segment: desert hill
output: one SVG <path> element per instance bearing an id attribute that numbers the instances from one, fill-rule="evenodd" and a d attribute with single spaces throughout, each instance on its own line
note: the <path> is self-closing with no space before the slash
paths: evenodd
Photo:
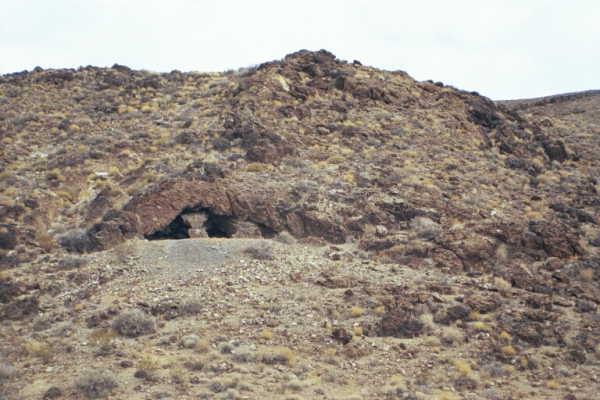
<path id="1" fill-rule="evenodd" d="M 260 66 L 221 73 L 152 73 L 115 65 L 111 68 L 83 67 L 76 70 L 39 70 L 0 76 L 0 315 L 5 342 L 0 343 L 0 381 L 8 398 L 62 398 L 109 396 L 116 398 L 441 398 L 592 398 L 600 351 L 600 325 L 597 315 L 600 273 L 599 182 L 600 94 L 593 91 L 536 99 L 498 102 L 436 82 L 418 82 L 402 71 L 387 71 L 343 61 L 325 50 L 298 52 Z M 106 369 L 106 377 L 85 376 L 82 367 Z"/>

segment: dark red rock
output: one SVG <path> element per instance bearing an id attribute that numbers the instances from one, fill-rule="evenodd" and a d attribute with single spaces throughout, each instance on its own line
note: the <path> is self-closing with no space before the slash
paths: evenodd
<path id="1" fill-rule="evenodd" d="M 345 345 L 349 343 L 352 339 L 352 335 L 343 328 L 337 328 L 333 330 L 332 334 L 332 338 L 337 341 Z"/>
<path id="2" fill-rule="evenodd" d="M 550 256 L 561 258 L 566 258 L 583 253 L 579 243 L 579 236 L 576 232 L 560 222 L 536 221 L 529 224 L 529 231 L 535 234 L 540 240 L 536 241 L 534 246 L 540 246 Z"/>
<path id="3" fill-rule="evenodd" d="M 493 312 L 497 310 L 502 304 L 502 298 L 496 295 L 473 295 L 465 298 L 464 303 L 468 306 L 473 310 L 483 314 Z"/>
<path id="4" fill-rule="evenodd" d="M 539 323 L 535 322 L 528 322 L 522 321 L 514 324 L 512 334 L 514 336 L 526 342 L 535 346 L 539 346 L 543 344 L 545 340 L 542 327 Z"/>
<path id="5" fill-rule="evenodd" d="M 418 336 L 422 334 L 425 327 L 422 322 L 409 313 L 403 310 L 396 309 L 387 312 L 382 316 L 377 332 L 379 336 L 390 336 L 400 338 L 410 338 Z"/>
<path id="6" fill-rule="evenodd" d="M 560 162 L 564 161 L 568 158 L 568 154 L 566 148 L 564 144 L 561 140 L 552 140 L 546 139 L 542 141 L 542 145 L 545 152 L 550 159 L 554 161 L 555 160 Z"/>

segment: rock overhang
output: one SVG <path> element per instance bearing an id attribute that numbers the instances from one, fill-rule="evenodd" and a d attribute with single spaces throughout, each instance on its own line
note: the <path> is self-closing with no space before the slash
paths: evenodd
<path id="1" fill-rule="evenodd" d="M 107 212 L 102 221 L 89 228 L 88 233 L 99 250 L 109 248 L 131 237 L 140 236 L 150 239 L 178 239 L 199 237 L 246 238 L 270 238 L 281 232 L 286 231 L 298 238 L 313 236 L 318 237 L 328 242 L 340 244 L 346 241 L 347 231 L 328 215 L 295 207 L 280 207 L 289 200 L 287 192 L 267 189 L 260 190 L 248 182 L 229 182 L 222 180 L 211 182 L 176 179 L 166 180 L 135 196 L 120 210 Z"/>

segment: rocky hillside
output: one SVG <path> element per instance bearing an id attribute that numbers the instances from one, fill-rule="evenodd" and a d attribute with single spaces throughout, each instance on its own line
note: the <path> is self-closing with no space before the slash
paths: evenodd
<path id="1" fill-rule="evenodd" d="M 594 398 L 590 385 L 599 371 L 600 329 L 596 306 L 600 299 L 600 181 L 600 95 L 595 91 L 536 99 L 495 103 L 475 92 L 465 92 L 438 82 L 417 82 L 403 71 L 386 71 L 340 60 L 325 51 L 301 51 L 256 67 L 221 73 L 152 73 L 115 65 L 111 68 L 82 67 L 76 70 L 37 70 L 0 76 L 0 318 L 7 322 L 0 331 L 15 340 L 0 343 L 0 383 L 9 397 L 40 398 L 47 394 L 21 390 L 41 376 L 65 398 L 99 394 L 88 388 L 68 384 L 80 371 L 67 368 L 72 357 L 92 367 L 99 356 L 80 343 L 84 334 L 124 335 L 129 342 L 105 340 L 116 349 L 101 357 L 108 366 L 119 362 L 126 354 L 127 342 L 150 347 L 165 334 L 175 350 L 186 328 L 170 326 L 168 314 L 144 292 L 134 301 L 125 294 L 106 297 L 126 281 L 116 272 L 129 273 L 154 262 L 141 256 L 177 239 L 237 247 L 233 243 L 252 243 L 239 257 L 219 264 L 229 268 L 245 256 L 263 262 L 270 273 L 300 260 L 320 267 L 299 273 L 308 264 L 296 265 L 277 281 L 291 290 L 314 290 L 314 300 L 297 300 L 289 309 L 320 314 L 324 324 L 307 338 L 305 322 L 282 317 L 272 328 L 285 326 L 286 335 L 255 338 L 262 345 L 280 345 L 300 353 L 305 373 L 283 359 L 259 359 L 260 371 L 248 367 L 252 384 L 247 391 L 236 385 L 217 391 L 210 383 L 180 389 L 167 373 L 143 384 L 179 389 L 158 391 L 177 398 L 198 398 L 198 393 L 225 398 L 479 398 L 568 398 Z M 324 351 L 332 351 L 340 370 L 365 358 L 365 377 L 378 377 L 361 383 L 360 374 L 329 382 L 314 371 Z M 228 341 L 251 342 L 251 337 L 214 320 L 207 308 L 194 321 L 218 324 L 219 333 L 204 331 L 210 354 Z M 232 306 L 244 301 L 235 288 L 264 287 L 264 282 L 247 283 L 226 279 L 210 296 L 231 296 L 228 312 L 242 320 L 249 310 Z M 118 321 L 130 308 L 154 317 L 161 329 L 122 331 Z M 71 351 L 64 350 L 65 337 L 57 338 L 48 321 L 68 321 L 75 329 Z M 227 378 L 228 370 L 187 368 L 184 381 Z M 275 367 L 305 382 L 281 391 L 280 382 L 264 372 Z M 115 398 L 132 398 L 136 385 L 113 378 Z M 37 363 L 31 343 L 65 351 Z M 177 325 L 184 322 L 183 299 L 192 294 L 181 288 L 174 307 Z M 390 352 L 418 363 L 409 368 L 390 361 Z M 363 354 L 349 345 L 381 350 Z M 95 284 L 82 293 L 81 286 L 93 276 Z M 440 379 L 450 365 L 458 371 Z M 304 327 L 295 334 L 289 323 Z M 120 367 L 119 377 L 133 375 Z"/>

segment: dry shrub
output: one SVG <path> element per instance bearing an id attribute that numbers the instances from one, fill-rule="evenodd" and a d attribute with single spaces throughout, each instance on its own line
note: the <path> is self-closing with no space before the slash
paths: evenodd
<path id="1" fill-rule="evenodd" d="M 579 271 L 579 276 L 582 280 L 587 281 L 592 281 L 594 278 L 594 270 L 591 268 L 586 268 Z"/>
<path id="2" fill-rule="evenodd" d="M 363 316 L 365 312 L 365 309 L 361 307 L 357 306 L 353 306 L 350 310 L 350 314 L 349 312 L 351 318 L 357 318 Z"/>
<path id="3" fill-rule="evenodd" d="M 184 302 L 181 306 L 181 310 L 183 314 L 190 315 L 198 314 L 202 312 L 203 306 L 201 302 L 197 300 L 189 300 Z"/>
<path id="4" fill-rule="evenodd" d="M 265 349 L 261 352 L 260 359 L 263 363 L 268 364 L 279 364 L 290 365 L 295 358 L 295 353 L 287 347 L 279 346 L 277 347 L 270 347 Z"/>
<path id="5" fill-rule="evenodd" d="M 160 364 L 159 360 L 151 356 L 146 355 L 139 361 L 137 365 L 137 369 L 134 376 L 138 378 L 147 379 L 145 380 L 152 381 L 157 378 L 156 373 L 160 368 Z"/>
<path id="6" fill-rule="evenodd" d="M 68 251 L 71 252 L 84 253 L 92 251 L 95 247 L 93 241 L 85 231 L 80 229 L 74 229 L 69 231 L 64 235 L 58 238 L 59 244 Z"/>
<path id="7" fill-rule="evenodd" d="M 258 162 L 252 162 L 247 165 L 246 170 L 249 172 L 261 172 L 270 169 L 270 166 L 266 164 Z"/>
<path id="8" fill-rule="evenodd" d="M 22 291 L 20 285 L 13 281 L 9 275 L 7 274 L 0 273 L 0 303 L 8 303 L 14 298 L 21 294 Z"/>
<path id="9" fill-rule="evenodd" d="M 68 256 L 64 257 L 58 264 L 60 268 L 65 269 L 69 269 L 78 268 L 84 266 L 88 263 L 87 259 L 81 257 L 68 255 Z"/>
<path id="10" fill-rule="evenodd" d="M 36 240 L 41 248 L 47 252 L 51 251 L 54 248 L 56 244 L 52 236 L 48 233 L 47 229 L 47 225 L 43 223 L 39 218 L 34 224 L 35 234 Z"/>
<path id="11" fill-rule="evenodd" d="M 511 290 L 512 288 L 512 284 L 504 279 L 500 277 L 495 277 L 493 281 L 493 285 L 501 292 L 507 292 Z"/>
<path id="12" fill-rule="evenodd" d="M 76 386 L 77 390 L 85 395 L 88 399 L 95 399 L 109 396 L 116 387 L 118 387 L 118 383 L 113 375 L 105 371 L 91 370 L 85 374 L 77 381 Z"/>
<path id="13" fill-rule="evenodd" d="M 441 340 L 443 344 L 448 345 L 459 344 L 463 342 L 465 338 L 464 332 L 460 329 L 456 327 L 452 326 L 448 326 L 443 328 L 441 332 Z"/>
<path id="14" fill-rule="evenodd" d="M 131 338 L 154 332 L 155 328 L 153 319 L 142 312 L 138 310 L 132 310 L 121 314 L 114 320 L 112 326 L 115 331 L 120 334 L 127 337 L 131 337 Z"/>
<path id="15" fill-rule="evenodd" d="M 8 380 L 12 378 L 17 374 L 17 370 L 11 365 L 6 363 L 0 362 L 0 384 L 3 382 Z"/>
<path id="16" fill-rule="evenodd" d="M 0 227 L 0 249 L 10 250 L 12 249 L 17 245 L 17 241 L 15 232 L 12 230 L 7 229 L 3 227 Z"/>
<path id="17" fill-rule="evenodd" d="M 262 339 L 269 340 L 273 338 L 274 336 L 272 329 L 268 328 L 264 328 L 260 333 L 259 335 Z"/>
<path id="18" fill-rule="evenodd" d="M 249 256 L 254 259 L 258 260 L 263 261 L 273 260 L 273 254 L 271 248 L 263 245 L 264 246 L 258 246 L 254 247 L 254 246 L 246 248 L 242 251 L 242 253 Z"/>
<path id="19" fill-rule="evenodd" d="M 232 351 L 231 356 L 232 360 L 242 363 L 246 363 L 255 362 L 257 356 L 255 350 L 249 346 L 239 346 Z"/>
<path id="20" fill-rule="evenodd" d="M 23 349 L 26 354 L 30 356 L 36 357 L 40 359 L 45 363 L 51 361 L 55 354 L 55 349 L 51 344 L 44 342 L 40 342 L 33 340 L 23 344 Z"/>

